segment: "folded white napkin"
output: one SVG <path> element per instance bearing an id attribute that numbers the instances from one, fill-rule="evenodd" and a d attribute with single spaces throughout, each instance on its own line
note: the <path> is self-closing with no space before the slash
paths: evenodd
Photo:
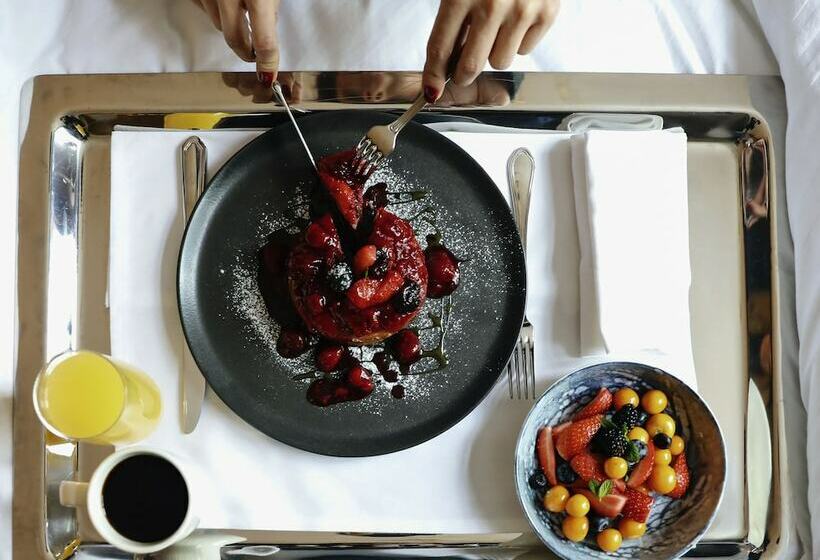
<path id="1" fill-rule="evenodd" d="M 410 532 L 519 532 L 529 528 L 515 499 L 511 460 L 516 437 L 531 402 L 509 400 L 504 379 L 466 419 L 443 434 L 419 446 L 389 455 L 369 458 L 330 458 L 303 452 L 270 439 L 243 422 L 209 390 L 198 427 L 191 435 L 181 435 L 178 417 L 180 350 L 183 340 L 176 307 L 175 290 L 176 259 L 182 231 L 178 161 L 179 148 L 190 132 L 129 130 L 114 132 L 112 139 L 111 236 L 109 281 L 112 355 L 138 365 L 159 382 L 166 409 L 158 430 L 145 443 L 172 450 L 197 466 L 203 475 L 193 489 L 204 501 L 200 524 L 205 528 Z M 527 313 L 536 330 L 537 391 L 541 392 L 556 378 L 589 363 L 606 360 L 606 356 L 579 357 L 579 244 L 575 220 L 570 138 L 567 134 L 444 132 L 483 166 L 506 196 L 506 156 L 517 147 L 527 147 L 536 159 L 529 237 Z M 250 131 L 199 131 L 209 151 L 208 177 L 236 150 L 259 133 Z"/>
<path id="2" fill-rule="evenodd" d="M 694 386 L 696 382 L 692 357 L 689 305 L 690 271 L 686 135 L 680 130 L 658 131 L 593 131 L 572 136 L 572 163 L 575 188 L 575 206 L 580 248 L 580 340 L 582 355 L 622 355 L 641 353 L 673 365 L 669 370 Z"/>

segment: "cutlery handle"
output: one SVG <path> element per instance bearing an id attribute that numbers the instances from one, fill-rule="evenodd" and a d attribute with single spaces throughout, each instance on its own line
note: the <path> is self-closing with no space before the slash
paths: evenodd
<path id="1" fill-rule="evenodd" d="M 205 171 L 207 154 L 206 147 L 199 137 L 191 136 L 183 144 L 181 152 L 182 186 L 182 208 L 184 221 L 187 221 L 197 201 L 204 190 L 205 180 Z"/>
<path id="2" fill-rule="evenodd" d="M 406 125 L 427 103 L 423 93 L 416 98 L 416 99 L 412 105 L 397 119 L 387 126 L 393 134 L 398 134 Z"/>
<path id="3" fill-rule="evenodd" d="M 531 153 L 525 148 L 517 148 L 510 156 L 507 163 L 507 175 L 512 213 L 518 228 L 524 250 L 526 253 L 527 239 L 527 230 L 530 200 L 535 168 L 535 162 Z"/>

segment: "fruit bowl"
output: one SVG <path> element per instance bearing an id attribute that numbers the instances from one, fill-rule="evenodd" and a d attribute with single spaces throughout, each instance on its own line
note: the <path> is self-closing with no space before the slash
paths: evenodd
<path id="1" fill-rule="evenodd" d="M 516 490 L 521 505 L 535 533 L 555 554 L 564 559 L 611 558 L 679 558 L 695 545 L 714 520 L 724 490 L 726 471 L 725 448 L 720 428 L 708 406 L 692 389 L 675 377 L 661 370 L 637 363 L 614 362 L 593 365 L 573 372 L 554 383 L 538 400 L 526 418 L 516 446 L 515 466 Z M 542 426 L 560 426 L 595 398 L 602 387 L 614 390 L 625 387 L 630 388 L 642 394 L 652 389 L 660 390 L 668 396 L 668 406 L 674 416 L 678 432 L 686 439 L 685 459 L 688 464 L 690 480 L 686 493 L 678 499 L 658 495 L 646 523 L 646 533 L 640 538 L 627 540 L 614 552 L 604 552 L 596 543 L 593 529 L 584 540 L 573 542 L 564 537 L 562 530 L 563 515 L 549 512 L 542 505 L 544 492 L 531 486 L 530 477 L 541 469 L 534 445 Z"/>

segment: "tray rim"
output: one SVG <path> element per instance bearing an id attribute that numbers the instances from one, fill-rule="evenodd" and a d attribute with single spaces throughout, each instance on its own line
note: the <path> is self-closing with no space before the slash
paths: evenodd
<path id="1" fill-rule="evenodd" d="M 60 127 L 63 116 L 79 113 L 118 113 L 127 109 L 124 102 L 113 94 L 131 87 L 133 96 L 146 95 L 149 101 L 138 101 L 133 105 L 151 105 L 151 111 L 212 110 L 214 106 L 233 112 L 259 111 L 263 107 L 236 96 L 234 91 L 221 84 L 221 73 L 196 73 L 192 74 L 61 76 L 43 76 L 35 78 L 29 83 L 32 100 L 29 128 L 22 142 L 19 215 L 21 232 L 18 249 L 22 255 L 40 240 L 42 246 L 27 258 L 18 258 L 18 301 L 20 334 L 17 341 L 17 369 L 15 377 L 15 397 L 25 401 L 25 382 L 45 356 L 45 344 L 28 332 L 34 327 L 45 327 L 46 306 L 43 298 L 31 298 L 47 293 L 42 279 L 31 283 L 33 270 L 46 262 L 46 230 L 42 227 L 28 230 L 35 238 L 28 240 L 22 231 L 36 221 L 46 224 L 47 192 L 31 193 L 23 185 L 48 184 L 49 158 L 42 156 L 50 150 L 52 133 Z M 486 110 L 555 112 L 602 111 L 590 93 L 615 83 L 614 100 L 604 110 L 633 110 L 659 112 L 685 110 L 702 113 L 733 111 L 754 116 L 759 122 L 755 131 L 774 147 L 772 134 L 765 117 L 753 107 L 748 94 L 748 78 L 740 76 L 645 75 L 611 74 L 556 74 L 526 73 L 525 77 L 555 88 L 558 93 L 535 100 L 524 99 L 504 108 L 480 108 Z M 34 484 L 27 483 L 22 462 L 43 464 L 43 445 L 28 445 L 18 453 L 18 445 L 24 438 L 32 443 L 31 433 L 20 433 L 33 414 L 23 406 L 15 406 L 14 501 L 14 552 L 24 558 L 34 557 L 24 552 L 46 553 L 44 539 L 36 539 L 40 545 L 20 544 L 26 534 L 30 537 L 43 534 L 45 519 L 26 516 L 25 497 L 44 496 L 42 478 Z M 782 419 L 781 354 L 779 302 L 779 269 L 776 257 L 772 263 L 772 306 L 774 418 L 777 428 L 773 434 L 775 469 L 773 495 L 779 495 L 774 512 L 778 523 L 768 529 L 792 527 L 791 511 L 784 500 L 791 490 L 785 468 L 785 453 L 779 452 L 785 433 Z M 182 85 L 187 89 L 219 85 L 212 101 L 205 101 L 206 96 L 189 95 L 184 103 L 156 88 L 162 83 L 171 91 Z M 644 88 L 659 92 L 660 101 L 648 108 L 629 101 L 639 80 Z M 361 105 L 342 103 L 313 102 L 303 104 L 308 109 L 375 108 L 384 109 L 404 106 L 399 104 Z M 775 149 L 768 152 L 771 206 L 776 208 Z M 789 530 L 773 533 L 767 554 L 788 546 Z M 776 213 L 770 212 L 771 252 L 776 256 L 777 246 Z M 93 107 L 87 92 L 96 90 L 95 97 L 112 95 Z M 576 94 L 570 110 L 566 105 L 569 94 Z"/>

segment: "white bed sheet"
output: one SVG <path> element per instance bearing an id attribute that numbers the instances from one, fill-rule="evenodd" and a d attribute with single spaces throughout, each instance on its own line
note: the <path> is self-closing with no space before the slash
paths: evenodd
<path id="1" fill-rule="evenodd" d="M 14 302 L 18 144 L 20 89 L 34 75 L 52 73 L 145 72 L 249 70 L 253 67 L 236 59 L 200 12 L 187 0 L 0 0 L 0 107 L 0 239 L 0 413 L 0 544 L 0 560 L 10 556 L 11 442 L 11 404 L 15 327 Z M 517 59 L 513 69 L 606 72 L 714 73 L 777 74 L 777 64 L 766 43 L 749 2 L 740 0 L 566 0 L 554 28 L 532 56 Z M 320 70 L 416 70 L 422 67 L 426 39 L 438 1 L 432 0 L 282 0 L 280 27 L 283 69 Z M 815 269 L 820 256 L 814 253 Z"/>

